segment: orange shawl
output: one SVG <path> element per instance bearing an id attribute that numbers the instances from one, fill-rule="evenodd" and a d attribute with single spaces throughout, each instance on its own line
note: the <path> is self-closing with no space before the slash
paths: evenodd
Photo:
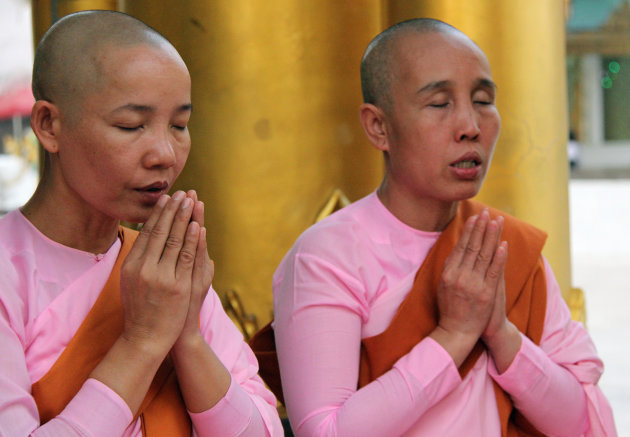
<path id="1" fill-rule="evenodd" d="M 32 395 L 37 403 L 41 424 L 45 423 L 59 414 L 76 394 L 92 372 L 114 343 L 123 330 L 123 310 L 120 298 L 120 273 L 123 262 L 133 245 L 138 233 L 132 230 L 121 227 L 118 232 L 123 244 L 108 280 L 94 305 L 69 343 L 52 367 L 43 377 L 32 386 Z M 170 436 L 191 436 L 191 423 L 179 390 L 175 373 L 170 359 L 167 358 L 160 367 L 139 410 L 138 414 L 141 419 L 143 435 L 149 437 L 165 435 Z"/>
<path id="2" fill-rule="evenodd" d="M 395 362 L 408 352 L 437 326 L 438 317 L 436 292 L 445 261 L 457 242 L 467 218 L 482 211 L 484 205 L 471 200 L 460 202 L 457 215 L 442 233 L 418 271 L 412 289 L 401 305 L 388 328 L 381 334 L 362 340 L 359 376 L 359 387 L 364 386 L 392 368 Z M 491 208 L 491 216 L 504 215 L 505 221 L 501 238 L 508 241 L 510 254 L 507 262 L 505 274 L 506 290 L 506 313 L 510 321 L 535 343 L 539 344 L 543 329 L 546 305 L 546 282 L 541 254 L 546 237 L 543 232 L 515 218 Z M 495 393 L 500 417 L 503 436 L 537 436 L 542 435 L 515 410 L 509 396 L 495 383 Z M 484 349 L 482 343 L 478 342 L 459 370 L 462 378 L 469 372 Z"/>

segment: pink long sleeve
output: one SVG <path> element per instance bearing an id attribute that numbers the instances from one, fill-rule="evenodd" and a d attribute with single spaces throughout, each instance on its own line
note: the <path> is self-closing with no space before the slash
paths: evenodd
<path id="1" fill-rule="evenodd" d="M 301 254 L 295 257 L 276 279 L 274 290 L 276 320 L 274 328 L 287 410 L 294 433 L 298 436 L 364 435 L 371 436 L 422 435 L 465 435 L 466 430 L 477 429 L 472 435 L 499 435 L 498 415 L 491 380 L 470 375 L 486 374 L 486 358 L 480 359 L 463 383 L 450 356 L 430 337 L 422 341 L 396 363 L 394 369 L 357 391 L 360 345 L 365 319 L 365 304 L 357 297 L 352 279 L 339 270 L 314 256 Z M 471 392 L 484 398 L 476 412 L 464 414 L 458 423 L 448 419 L 450 407 L 462 412 Z M 322 278 L 329 278 L 328 289 L 322 289 Z M 478 418 L 480 411 L 489 416 L 490 420 Z M 343 290 L 342 282 L 355 291 L 350 292 Z"/>
<path id="2" fill-rule="evenodd" d="M 488 369 L 489 373 L 500 386 L 511 396 L 516 408 L 524 414 L 538 429 L 546 434 L 556 436 L 576 436 L 583 435 L 604 437 L 616 435 L 612 411 L 606 399 L 596 385 L 603 371 L 603 365 L 588 334 L 581 324 L 573 322 L 549 264 L 545 261 L 547 284 L 547 302 L 545 324 L 540 348 L 524 336 L 521 349 L 510 367 L 503 374 L 499 374 L 490 359 Z"/>
<path id="3" fill-rule="evenodd" d="M 252 351 L 244 341 L 242 335 L 223 310 L 220 300 L 214 290 L 210 290 L 201 312 L 201 328 L 206 340 L 232 375 L 231 385 L 223 399 L 211 409 L 200 413 L 190 413 L 196 435 L 200 437 L 211 436 L 282 436 L 283 432 L 276 408 L 276 398 L 265 386 L 258 374 L 258 363 Z"/>
<path id="4" fill-rule="evenodd" d="M 357 391 L 359 348 L 361 325 L 359 318 L 344 308 L 319 308 L 311 307 L 290 318 L 277 318 L 275 327 L 286 405 L 294 433 L 298 436 L 358 435 L 365 436 L 393 436 L 401 434 L 414 422 L 415 418 L 437 402 L 460 382 L 459 374 L 448 354 L 429 338 L 417 345 L 411 353 L 401 359 L 394 369 Z"/>

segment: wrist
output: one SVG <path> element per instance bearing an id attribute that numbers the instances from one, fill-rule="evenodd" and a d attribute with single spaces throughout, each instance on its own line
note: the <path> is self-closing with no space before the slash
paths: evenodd
<path id="1" fill-rule="evenodd" d="M 484 332 L 481 337 L 481 339 L 489 350 L 495 349 L 500 348 L 502 344 L 508 343 L 514 340 L 517 335 L 520 337 L 520 333 L 514 324 L 506 318 L 504 323 L 497 329 L 490 333 Z"/>
<path id="2" fill-rule="evenodd" d="M 474 334 L 460 331 L 455 331 L 446 329 L 439 325 L 428 335 L 444 348 L 451 357 L 458 368 L 465 360 L 472 350 L 479 338 L 479 336 Z"/>
<path id="3" fill-rule="evenodd" d="M 189 354 L 193 352 L 207 347 L 207 343 L 198 329 L 193 332 L 186 332 L 185 330 L 175 342 L 171 350 L 172 354 L 175 355 Z"/>
<path id="4" fill-rule="evenodd" d="M 508 320 L 507 323 L 492 336 L 484 336 L 482 339 L 487 348 L 489 353 L 493 360 L 499 374 L 505 372 L 509 367 L 521 348 L 522 340 L 521 334 L 517 327 Z"/>
<path id="5" fill-rule="evenodd" d="M 144 336 L 131 334 L 127 332 L 123 331 L 118 340 L 119 347 L 131 353 L 149 360 L 158 360 L 160 363 L 168 353 L 170 346 L 167 342 L 149 335 Z"/>

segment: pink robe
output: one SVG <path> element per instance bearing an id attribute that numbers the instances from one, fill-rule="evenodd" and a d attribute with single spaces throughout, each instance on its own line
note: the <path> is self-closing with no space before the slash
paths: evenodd
<path id="1" fill-rule="evenodd" d="M 94 255 L 63 246 L 50 240 L 42 234 L 17 210 L 0 219 L 0 357 L 0 436 L 28 436 L 142 436 L 139 421 L 132 422 L 132 415 L 126 403 L 110 388 L 93 379 L 88 379 L 75 397 L 58 417 L 40 427 L 37 408 L 30 394 L 31 385 L 47 372 L 74 334 L 105 284 L 120 249 L 119 240 L 104 255 Z M 258 366 L 254 356 L 237 329 L 225 313 L 215 292 L 211 289 L 201 311 L 201 330 L 205 339 L 233 376 L 226 396 L 214 407 L 204 412 L 191 414 L 195 436 L 271 435 L 282 436 L 282 428 L 277 414 L 275 398 L 264 386 L 257 374 Z"/>
<path id="2" fill-rule="evenodd" d="M 429 337 L 421 341 L 390 370 L 376 380 L 357 391 L 360 344 L 362 338 L 371 337 L 384 331 L 410 289 L 417 270 L 440 234 L 414 230 L 396 219 L 373 193 L 313 226 L 300 237 L 276 271 L 273 282 L 276 343 L 287 410 L 296 436 L 500 436 L 499 421 L 492 381 L 496 381 L 512 398 L 516 407 L 541 431 L 553 435 L 605 437 L 616 435 L 611 408 L 596 384 L 603 370 L 603 365 L 588 334 L 580 324 L 572 321 L 550 267 L 546 262 L 547 300 L 544 330 L 540 346 L 536 346 L 524 336 L 521 348 L 511 365 L 503 374 L 499 374 L 485 351 L 463 381 L 451 358 L 443 348 Z"/>

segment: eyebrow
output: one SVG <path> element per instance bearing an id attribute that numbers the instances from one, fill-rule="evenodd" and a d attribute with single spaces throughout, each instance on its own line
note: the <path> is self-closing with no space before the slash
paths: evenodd
<path id="1" fill-rule="evenodd" d="M 417 92 L 417 94 L 420 94 L 448 88 L 452 86 L 454 82 L 447 80 L 442 81 L 437 81 L 431 82 L 421 88 Z M 497 87 L 495 83 L 491 79 L 481 78 L 476 81 L 475 88 L 487 88 L 496 91 Z"/>
<path id="2" fill-rule="evenodd" d="M 480 87 L 492 89 L 493 91 L 497 91 L 497 86 L 495 82 L 489 79 L 482 78 L 477 81 L 477 86 Z"/>

